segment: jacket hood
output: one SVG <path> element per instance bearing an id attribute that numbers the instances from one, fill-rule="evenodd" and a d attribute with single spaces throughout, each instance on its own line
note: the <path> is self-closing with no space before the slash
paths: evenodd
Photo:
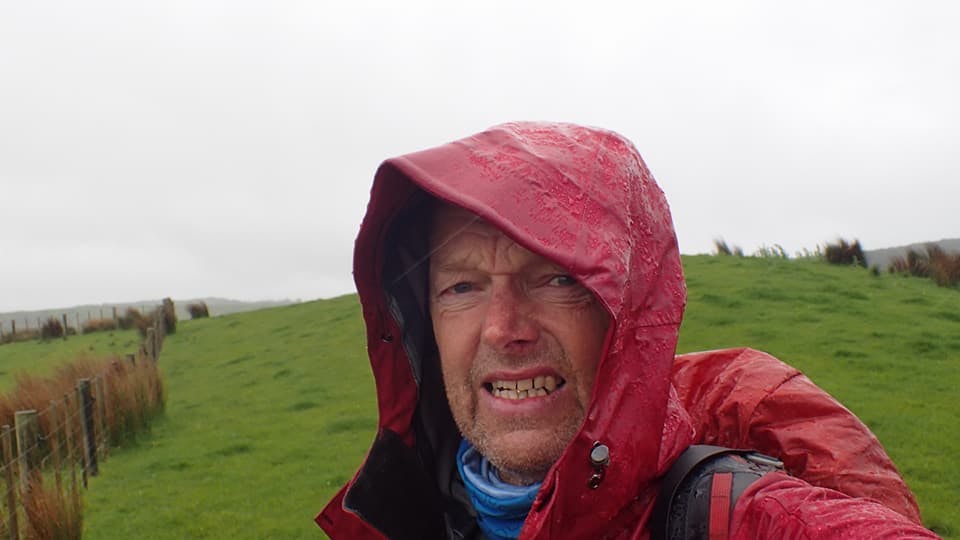
<path id="1" fill-rule="evenodd" d="M 366 324 L 369 356 L 376 380 L 381 432 L 392 432 L 434 469 L 441 492 L 449 492 L 448 464 L 457 434 L 444 398 L 426 304 L 427 226 L 422 205 L 432 197 L 465 208 L 498 228 L 522 246 L 564 267 L 599 299 L 611 316 L 604 353 L 598 365 L 591 403 L 581 429 L 548 474 L 525 524 L 524 537 L 550 535 L 551 529 L 575 537 L 591 537 L 590 522 L 607 529 L 635 505 L 646 508 L 655 496 L 655 480 L 692 437 L 689 423 L 670 385 L 670 372 L 685 301 L 685 289 L 677 243 L 666 199 L 631 142 L 613 132 L 567 124 L 520 122 L 500 125 L 478 134 L 445 145 L 387 160 L 377 170 L 368 207 L 355 247 L 354 274 Z M 609 463 L 600 470 L 588 458 L 596 443 L 609 448 Z M 598 486 L 587 485 L 597 472 L 602 476 Z"/>

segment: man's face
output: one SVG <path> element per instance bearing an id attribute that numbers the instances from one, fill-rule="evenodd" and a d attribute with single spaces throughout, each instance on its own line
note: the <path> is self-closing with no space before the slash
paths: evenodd
<path id="1" fill-rule="evenodd" d="M 587 410 L 609 319 L 607 312 L 590 292 L 575 281 L 562 268 L 514 243 L 503 233 L 465 210 L 443 205 L 435 215 L 431 241 L 429 303 L 447 398 L 454 418 L 462 434 L 496 467 L 503 481 L 524 485 L 541 480 L 579 429 Z"/>

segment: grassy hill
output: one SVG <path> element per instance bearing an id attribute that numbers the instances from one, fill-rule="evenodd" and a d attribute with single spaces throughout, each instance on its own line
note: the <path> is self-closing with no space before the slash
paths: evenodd
<path id="1" fill-rule="evenodd" d="M 183 321 L 168 340 L 161 360 L 168 396 L 166 415 L 137 444 L 114 452 L 86 493 L 85 537 L 95 539 L 158 538 L 320 538 L 311 518 L 358 466 L 376 430 L 375 392 L 365 354 L 364 333 L 355 296 L 195 321 Z M 953 466 L 960 451 L 960 412 L 955 403 L 960 375 L 960 293 L 920 279 L 884 275 L 877 277 L 862 269 L 832 267 L 818 262 L 697 256 L 683 259 L 691 291 L 679 349 L 686 351 L 746 345 L 767 350 L 799 368 L 852 409 L 874 429 L 917 494 L 926 524 L 948 539 L 960 537 L 960 477 Z"/>

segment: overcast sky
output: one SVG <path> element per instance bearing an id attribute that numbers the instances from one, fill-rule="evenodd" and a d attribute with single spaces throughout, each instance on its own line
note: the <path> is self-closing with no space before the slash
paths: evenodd
<path id="1" fill-rule="evenodd" d="M 559 120 L 602 126 L 625 134 L 638 148 L 671 201 L 682 253 L 709 253 L 717 236 L 751 251 L 762 245 L 780 244 L 790 253 L 838 238 L 859 238 L 868 249 L 960 236 L 960 3 L 946 1 L 680 2 L 460 2 L 266 1 L 60 2 L 0 0 L 0 311 L 152 299 L 221 296 L 239 299 L 312 299 L 352 292 L 351 252 L 374 171 L 384 158 L 450 141 L 507 120 Z"/>

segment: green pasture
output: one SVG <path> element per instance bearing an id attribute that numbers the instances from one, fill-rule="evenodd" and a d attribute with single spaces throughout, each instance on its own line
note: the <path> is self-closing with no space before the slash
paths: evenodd
<path id="1" fill-rule="evenodd" d="M 58 339 L 18 342 L 0 345 L 0 393 L 5 392 L 14 386 L 16 374 L 23 373 L 42 375 L 54 371 L 57 366 L 70 362 L 82 356 L 99 357 L 110 355 L 134 354 L 138 349 L 142 339 L 136 329 L 126 331 L 102 332 L 78 336 L 69 336 L 67 340 Z"/>
<path id="2" fill-rule="evenodd" d="M 160 360 L 168 396 L 165 415 L 133 447 L 116 452 L 101 468 L 101 476 L 93 480 L 86 496 L 85 539 L 271 538 L 284 539 L 324 537 L 311 520 L 359 464 L 376 428 L 374 387 L 366 362 L 362 328 L 356 296 L 195 321 L 181 321 L 175 334 L 168 337 Z"/>
<path id="3" fill-rule="evenodd" d="M 165 415 L 133 444 L 114 451 L 87 489 L 84 534 L 89 539 L 276 538 L 324 538 L 311 519 L 359 465 L 376 429 L 376 401 L 365 353 L 364 333 L 356 296 L 352 296 L 195 321 L 180 321 L 177 333 L 168 338 L 160 360 L 168 397 Z M 954 467 L 960 451 L 960 409 L 954 404 L 960 379 L 960 291 L 940 288 L 925 280 L 888 275 L 874 276 L 864 269 L 833 267 L 817 261 L 695 256 L 683 258 L 690 288 L 687 314 L 681 334 L 680 352 L 747 345 L 767 351 L 796 366 L 854 411 L 875 431 L 918 496 L 925 523 L 946 538 L 960 538 L 960 477 Z M 24 361 L 33 369 L 65 359 L 67 344 L 94 352 L 126 352 L 124 332 L 86 344 L 89 335 L 62 343 L 0 345 L 0 371 L 10 374 Z M 58 359 L 43 364 L 39 355 L 25 356 L 28 349 L 48 352 Z"/>

